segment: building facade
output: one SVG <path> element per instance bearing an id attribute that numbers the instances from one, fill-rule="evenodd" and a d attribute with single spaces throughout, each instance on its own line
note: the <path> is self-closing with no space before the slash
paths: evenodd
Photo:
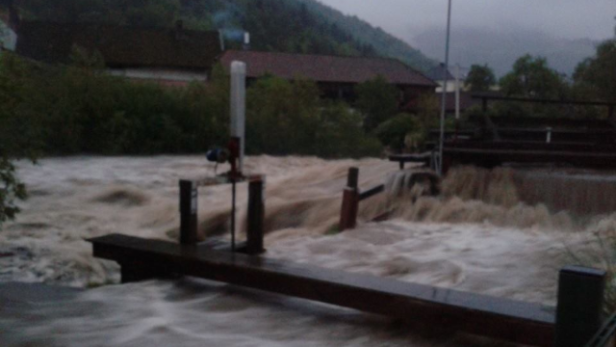
<path id="1" fill-rule="evenodd" d="M 400 109 L 412 108 L 419 97 L 425 94 L 433 94 L 437 84 L 426 76 L 395 59 L 372 57 L 353 57 L 318 55 L 246 51 L 226 51 L 220 61 L 227 70 L 233 61 L 241 61 L 247 64 L 247 77 L 249 81 L 268 75 L 272 75 L 289 80 L 303 79 L 315 82 L 319 89 L 323 98 L 343 100 L 352 104 L 356 99 L 355 85 L 381 77 L 398 89 L 400 94 L 399 101 Z"/>
<path id="2" fill-rule="evenodd" d="M 70 24 L 32 21 L 20 23 L 16 30 L 16 39 L 15 52 L 23 57 L 50 64 L 71 64 L 76 48 L 91 54 L 100 54 L 104 62 L 105 68 L 112 75 L 121 76 L 137 81 L 148 81 L 171 86 L 183 86 L 193 81 L 206 82 L 213 66 L 222 53 L 223 45 L 219 33 L 215 31 L 199 31 L 185 30 L 180 22 L 175 28 L 146 28 L 97 24 Z"/>

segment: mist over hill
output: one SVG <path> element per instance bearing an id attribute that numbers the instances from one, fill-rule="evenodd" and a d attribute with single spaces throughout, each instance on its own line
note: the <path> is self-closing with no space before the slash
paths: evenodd
<path id="1" fill-rule="evenodd" d="M 495 30 L 484 28 L 468 27 L 458 28 L 452 30 L 451 47 L 451 64 L 459 63 L 462 67 L 468 67 L 473 64 L 487 64 L 492 67 L 497 75 L 501 76 L 510 71 L 515 60 L 526 54 L 543 56 L 547 58 L 551 67 L 562 73 L 571 76 L 578 64 L 585 59 L 595 54 L 597 42 L 589 39 L 566 39 L 554 37 L 542 32 L 517 28 L 516 30 Z M 445 31 L 441 28 L 433 28 L 424 31 L 409 40 L 426 55 L 442 61 L 444 54 L 444 43 Z"/>

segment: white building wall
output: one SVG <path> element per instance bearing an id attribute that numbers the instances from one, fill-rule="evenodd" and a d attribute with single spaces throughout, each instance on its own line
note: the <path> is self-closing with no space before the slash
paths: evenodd
<path id="1" fill-rule="evenodd" d="M 137 79 L 160 81 L 181 82 L 189 82 L 196 81 L 203 82 L 207 81 L 207 76 L 206 72 L 183 71 L 179 70 L 165 69 L 139 68 L 128 68 L 126 69 L 109 69 L 107 70 L 111 75 Z"/>
<path id="2" fill-rule="evenodd" d="M 3 49 L 11 51 L 15 51 L 16 47 L 17 39 L 17 34 L 3 22 L 0 20 L 0 45 Z"/>
<path id="3" fill-rule="evenodd" d="M 448 81 L 447 82 L 447 87 L 446 91 L 449 93 L 453 93 L 456 89 L 456 85 L 455 80 L 450 80 Z M 438 87 L 436 87 L 436 92 L 438 93 L 442 93 L 443 89 L 444 81 L 435 81 L 438 83 Z M 460 88 L 462 91 L 466 91 L 468 89 L 464 82 L 465 81 L 460 81 Z"/>

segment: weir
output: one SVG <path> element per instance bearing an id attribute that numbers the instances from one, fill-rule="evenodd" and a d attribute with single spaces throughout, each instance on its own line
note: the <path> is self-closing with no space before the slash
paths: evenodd
<path id="1" fill-rule="evenodd" d="M 121 265 L 123 283 L 163 277 L 191 276 L 304 299 L 326 303 L 408 321 L 410 329 L 432 329 L 468 333 L 526 345 L 565 347 L 581 347 L 595 335 L 602 324 L 601 320 L 606 272 L 583 268 L 569 267 L 561 270 L 557 307 L 553 307 L 436 287 L 322 268 L 263 257 L 263 218 L 265 207 L 262 178 L 257 177 L 250 180 L 249 190 L 247 244 L 234 250 L 216 248 L 207 242 L 198 244 L 193 200 L 196 196 L 192 184 L 183 182 L 180 200 L 182 223 L 180 243 L 152 240 L 116 234 L 90 239 L 95 257 L 116 261 Z M 351 168 L 347 185 L 356 185 L 359 171 Z"/>
<path id="2" fill-rule="evenodd" d="M 433 171 L 425 171 L 401 170 L 389 176 L 388 181 L 384 184 L 378 185 L 363 191 L 359 188 L 358 184 L 359 168 L 350 168 L 348 173 L 347 186 L 343 192 L 342 203 L 340 215 L 339 230 L 342 231 L 355 228 L 359 212 L 359 203 L 382 193 L 386 193 L 390 198 L 399 196 L 422 184 L 427 184 L 427 195 L 437 196 L 440 191 L 439 185 L 440 181 L 439 177 Z M 373 221 L 383 221 L 394 211 L 391 207 L 374 218 Z"/>
<path id="3" fill-rule="evenodd" d="M 508 163 L 537 164 L 552 164 L 583 168 L 606 169 L 616 169 L 616 123 L 614 123 L 614 110 L 616 103 L 572 100 L 561 99 L 557 100 L 508 97 L 479 94 L 473 95 L 473 99 L 482 99 L 483 116 L 473 121 L 475 127 L 446 132 L 443 147 L 443 172 L 445 173 L 452 167 L 462 165 L 472 165 L 480 167 L 493 168 Z M 490 117 L 487 111 L 489 101 L 533 104 L 579 106 L 604 108 L 608 111 L 605 120 L 595 120 L 560 118 L 530 117 Z M 396 161 L 420 161 L 416 156 L 399 156 L 402 158 L 391 158 Z M 432 154 L 438 154 L 440 145 L 432 143 Z M 431 136 L 434 138 L 441 133 L 433 130 Z"/>
<path id="4" fill-rule="evenodd" d="M 177 243 L 114 234 L 90 239 L 95 257 L 120 263 L 122 283 L 139 281 L 162 277 L 191 276 L 334 305 L 386 316 L 408 322 L 410 328 L 469 333 L 515 343 L 545 347 L 582 347 L 597 335 L 600 342 L 613 333 L 610 323 L 601 332 L 603 300 L 607 274 L 603 271 L 573 267 L 564 268 L 560 273 L 557 307 L 553 307 L 442 288 L 292 263 L 265 257 L 264 237 L 265 201 L 264 192 L 265 176 L 246 176 L 243 171 L 245 119 L 245 64 L 235 61 L 232 66 L 231 138 L 227 149 L 216 149 L 208 152 L 208 160 L 218 163 L 229 163 L 232 171 L 219 177 L 198 181 L 180 180 L 180 235 Z M 388 182 L 362 191 L 359 185 L 359 169 L 350 168 L 343 194 L 339 227 L 339 231 L 353 229 L 357 223 L 360 202 L 383 193 L 395 198 L 418 189 L 420 194 L 436 195 L 440 192 L 439 179 L 434 172 L 403 170 L 405 162 L 422 162 L 427 165 L 435 161 L 432 154 L 392 157 L 391 161 L 399 161 L 401 170 L 390 177 Z M 232 184 L 231 247 L 199 241 L 198 228 L 198 187 L 208 182 Z M 236 183 L 248 179 L 247 242 L 235 244 Z M 593 347 L 603 347 L 594 342 Z"/>

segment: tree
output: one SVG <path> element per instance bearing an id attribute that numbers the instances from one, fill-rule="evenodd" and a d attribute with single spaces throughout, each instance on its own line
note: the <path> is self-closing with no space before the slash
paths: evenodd
<path id="1" fill-rule="evenodd" d="M 587 59 L 578 65 L 573 77 L 575 85 L 576 92 L 585 96 L 585 98 L 592 99 L 598 98 L 602 100 L 616 102 L 616 40 L 610 40 L 599 45 L 595 56 Z"/>
<path id="2" fill-rule="evenodd" d="M 140 1 L 133 1 L 134 3 L 129 6 L 126 12 L 126 16 L 127 24 L 135 26 L 150 27 L 166 27 L 174 25 L 179 16 L 181 7 L 178 0 L 144 0 Z"/>
<path id="3" fill-rule="evenodd" d="M 379 125 L 375 132 L 376 135 L 383 145 L 388 146 L 392 149 L 397 150 L 406 149 L 415 150 L 419 149 L 420 145 L 423 140 L 425 133 L 419 118 L 413 115 L 403 113 L 394 117 Z"/>
<path id="4" fill-rule="evenodd" d="M 315 83 L 308 81 L 289 81 L 276 77 L 269 76 L 260 79 L 247 90 L 247 148 L 253 153 L 266 153 L 275 155 L 298 154 L 312 154 L 314 146 L 314 137 L 317 131 L 319 103 L 319 93 Z"/>
<path id="5" fill-rule="evenodd" d="M 14 218 L 20 210 L 16 202 L 26 198 L 26 192 L 25 185 L 17 178 L 14 160 L 28 158 L 33 161 L 37 153 L 38 143 L 37 126 L 29 126 L 33 121 L 32 113 L 23 107 L 23 95 L 36 93 L 28 88 L 31 71 L 16 57 L 10 53 L 6 52 L 0 56 L 0 102 L 3 106 L 0 110 L 0 155 L 0 228 L 3 222 Z"/>
<path id="6" fill-rule="evenodd" d="M 364 82 L 356 87 L 357 99 L 356 106 L 364 116 L 364 127 L 367 132 L 370 132 L 377 128 L 377 126 L 397 114 L 398 108 L 398 97 L 399 93 L 396 87 L 391 85 L 384 77 L 380 76 L 375 79 Z"/>
<path id="7" fill-rule="evenodd" d="M 315 140 L 315 154 L 322 157 L 330 158 L 334 157 L 341 158 L 369 156 L 378 156 L 382 151 L 382 146 L 378 139 L 371 136 L 367 136 L 363 129 L 361 115 L 353 110 L 344 102 L 339 102 L 325 101 L 325 104 L 321 108 L 319 114 L 318 129 Z"/>
<path id="8" fill-rule="evenodd" d="M 556 71 L 550 68 L 546 58 L 540 57 L 534 57 L 530 55 L 525 55 L 517 60 L 514 64 L 513 70 L 502 78 L 500 82 L 501 89 L 506 95 L 533 98 L 554 99 L 563 97 L 567 91 L 567 84 L 562 76 Z"/>
<path id="9" fill-rule="evenodd" d="M 491 86 L 496 85 L 496 78 L 492 69 L 487 65 L 472 65 L 469 73 L 466 79 L 466 83 L 470 86 L 470 91 L 478 92 L 489 91 Z"/>

